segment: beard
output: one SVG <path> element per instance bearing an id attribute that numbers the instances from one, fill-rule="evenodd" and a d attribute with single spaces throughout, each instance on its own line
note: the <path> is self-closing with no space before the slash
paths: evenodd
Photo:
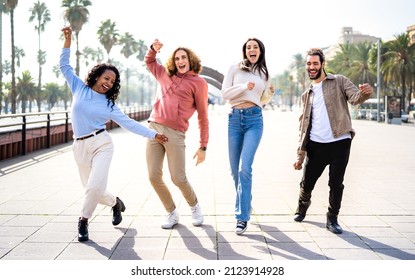
<path id="1" fill-rule="evenodd" d="M 316 76 L 312 76 L 308 70 L 308 73 L 309 77 L 311 80 L 315 80 L 320 78 L 322 73 L 322 68 L 319 68 L 319 69 L 315 75 Z"/>

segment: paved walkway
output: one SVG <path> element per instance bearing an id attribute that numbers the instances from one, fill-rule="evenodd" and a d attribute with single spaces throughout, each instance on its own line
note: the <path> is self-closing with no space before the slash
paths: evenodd
<path id="1" fill-rule="evenodd" d="M 227 114 L 222 107 L 210 111 L 210 139 L 206 162 L 196 167 L 192 158 L 198 146 L 197 124 L 193 118 L 187 139 L 188 176 L 196 191 L 205 216 L 204 226 L 196 227 L 191 226 L 190 209 L 174 186 L 170 185 L 181 215 L 180 224 L 170 230 L 161 230 L 160 225 L 164 212 L 161 203 L 148 182 L 145 159 L 145 139 L 121 129 L 110 131 L 116 145 L 109 181 L 109 191 L 124 199 L 127 209 L 119 226 L 112 227 L 110 208 L 99 206 L 90 222 L 90 242 L 82 243 L 77 242 L 77 222 L 83 199 L 83 194 L 70 145 L 63 145 L 17 158 L 0 162 L 0 260 L 264 260 L 415 260 L 415 126 L 388 125 L 371 121 L 353 121 L 357 134 L 352 147 L 352 153 L 345 180 L 346 187 L 339 221 L 345 231 L 342 235 L 334 235 L 326 230 L 325 221 L 328 199 L 327 173 L 318 181 L 306 219 L 301 224 L 293 221 L 301 172 L 293 170 L 297 137 L 297 112 L 264 111 L 265 131 L 254 165 L 253 214 L 246 233 L 240 237 L 234 233 L 235 221 L 233 215 L 235 193 L 228 166 L 227 147 Z"/>

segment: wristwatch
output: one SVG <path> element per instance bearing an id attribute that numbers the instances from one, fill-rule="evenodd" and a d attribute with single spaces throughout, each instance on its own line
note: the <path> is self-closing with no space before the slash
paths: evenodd
<path id="1" fill-rule="evenodd" d="M 206 151 L 207 149 L 207 147 L 200 147 L 199 149 L 203 150 L 201 151 Z"/>

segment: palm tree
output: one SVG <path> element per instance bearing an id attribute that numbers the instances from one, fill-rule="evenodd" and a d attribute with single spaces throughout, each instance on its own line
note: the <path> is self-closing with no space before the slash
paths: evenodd
<path id="1" fill-rule="evenodd" d="M 332 60 L 328 61 L 327 62 L 327 66 L 328 66 L 336 73 L 341 73 L 347 76 L 350 76 L 351 72 L 351 68 L 353 60 L 354 60 L 356 49 L 355 45 L 351 44 L 341 44 L 339 45 L 340 49 L 341 50 L 337 52 Z"/>
<path id="2" fill-rule="evenodd" d="M 95 50 L 89 47 L 85 47 L 82 51 L 83 60 L 87 68 L 89 68 L 89 65 L 91 61 L 97 63 L 101 63 L 103 60 L 103 52 L 101 48 L 98 48 Z"/>
<path id="3" fill-rule="evenodd" d="M 139 40 L 138 43 L 139 47 L 138 52 L 137 59 L 142 62 L 144 61 L 145 54 L 147 53 L 148 49 L 149 48 L 145 45 L 143 40 Z"/>
<path id="4" fill-rule="evenodd" d="M 119 43 L 122 47 L 121 52 L 125 57 L 127 59 L 132 55 L 138 51 L 140 46 L 130 33 L 127 32 L 120 38 Z M 127 68 L 125 72 L 126 84 L 126 105 L 129 106 L 130 104 L 129 81 L 130 77 L 136 73 L 135 69 Z"/>
<path id="5" fill-rule="evenodd" d="M 41 50 L 41 32 L 45 32 L 45 25 L 51 21 L 50 12 L 47 7 L 45 3 L 42 3 L 38 0 L 29 11 L 32 13 L 29 19 L 29 22 L 36 20 L 35 30 L 37 31 L 38 35 L 38 55 L 37 59 L 39 67 L 38 80 L 37 95 L 41 96 L 41 83 L 42 71 L 42 67 L 46 62 L 46 52 Z"/>
<path id="6" fill-rule="evenodd" d="M 3 73 L 6 75 L 9 75 L 11 72 L 11 65 L 10 61 L 6 60 L 5 59 L 3 66 L 2 64 L 3 69 Z"/>
<path id="7" fill-rule="evenodd" d="M 5 0 L 0 0 L 0 116 L 1 114 L 2 109 L 3 91 L 3 71 L 2 60 L 3 62 L 2 55 L 2 16 L 4 11 L 5 13 Z"/>
<path id="8" fill-rule="evenodd" d="M 378 65 L 378 44 L 374 44 L 371 48 L 369 52 L 369 70 L 373 73 L 377 73 Z M 382 88 L 380 97 L 382 98 L 386 95 L 390 95 L 387 93 L 390 91 L 390 87 L 382 74 L 380 72 L 381 80 L 381 88 Z M 383 42 L 381 40 L 380 59 L 379 65 L 381 66 L 384 62 L 385 59 L 384 54 L 385 54 L 387 50 L 385 47 Z"/>
<path id="9" fill-rule="evenodd" d="M 129 82 L 131 77 L 136 76 L 138 73 L 135 68 L 131 68 L 127 67 L 124 72 L 124 75 L 126 83 L 125 91 L 126 101 L 126 106 L 129 106 L 130 104 L 130 84 Z"/>
<path id="10" fill-rule="evenodd" d="M 63 101 L 64 105 L 64 109 L 67 110 L 69 106 L 68 105 L 68 104 L 72 97 L 72 95 L 66 82 L 64 82 L 64 85 L 60 87 L 60 93 L 61 91 L 60 99 Z M 62 73 L 61 73 L 60 69 L 59 64 L 58 64 L 54 66 L 52 70 L 56 77 L 57 78 L 59 78 Z"/>
<path id="11" fill-rule="evenodd" d="M 6 9 L 10 14 L 11 39 L 11 72 L 12 76 L 11 85 L 11 110 L 12 114 L 16 114 L 16 104 L 17 94 L 16 90 L 15 69 L 15 55 L 14 34 L 14 10 L 17 6 L 18 2 L 18 0 L 6 0 L 5 5 L 6 3 Z"/>
<path id="12" fill-rule="evenodd" d="M 33 100 L 34 94 L 36 90 L 34 80 L 28 70 L 22 72 L 22 77 L 18 77 L 18 82 L 16 86 L 18 90 L 19 94 L 19 99 L 21 103 L 21 112 L 24 113 L 26 112 L 26 108 L 27 102 Z"/>
<path id="13" fill-rule="evenodd" d="M 293 55 L 294 60 L 291 65 L 291 69 L 296 71 L 296 74 L 297 86 L 300 85 L 301 87 L 301 92 L 304 92 L 306 88 L 306 83 L 305 85 L 306 77 L 305 60 L 304 56 L 300 53 Z M 299 97 L 297 101 L 300 101 Z M 297 94 L 296 95 L 298 98 Z"/>
<path id="14" fill-rule="evenodd" d="M 4 111 L 5 111 L 7 115 L 8 110 L 9 112 L 9 107 L 11 95 L 11 82 L 4 82 L 3 85 L 5 92 L 3 94 L 4 100 L 3 98 L 4 104 Z"/>
<path id="15" fill-rule="evenodd" d="M 87 7 L 92 5 L 91 1 L 87 0 L 62 0 L 62 7 L 66 8 L 65 15 L 65 19 L 69 22 L 70 26 L 75 34 L 76 44 L 76 63 L 75 72 L 79 77 L 80 67 L 80 63 L 79 40 L 79 34 L 84 24 L 88 22 L 89 14 Z"/>
<path id="16" fill-rule="evenodd" d="M 134 39 L 133 35 L 128 32 L 126 32 L 119 40 L 119 44 L 122 46 L 121 53 L 128 59 L 131 55 L 135 53 L 139 50 L 139 46 L 138 42 Z"/>
<path id="17" fill-rule="evenodd" d="M 401 98 L 401 109 L 406 110 L 406 102 L 405 104 L 406 90 L 407 82 L 412 80 L 411 75 L 413 74 L 415 67 L 415 63 L 414 59 L 415 53 L 415 44 L 410 45 L 410 39 L 408 33 L 402 33 L 395 36 L 395 40 L 389 41 L 384 44 L 387 49 L 386 53 L 384 54 L 385 60 L 381 67 L 381 71 L 385 78 L 389 81 L 394 81 L 398 87 L 400 86 L 402 91 Z M 407 97 L 410 99 L 410 96 Z"/>
<path id="18" fill-rule="evenodd" d="M 356 84 L 360 84 L 367 83 L 374 84 L 376 81 L 376 74 L 370 71 L 369 66 L 369 56 L 372 45 L 370 42 L 362 42 L 355 45 L 355 51 L 352 63 L 350 68 L 351 72 L 349 78 Z"/>
<path id="19" fill-rule="evenodd" d="M 276 85 L 276 90 L 282 93 L 283 100 L 283 104 L 289 106 L 290 110 L 292 110 L 293 100 L 292 96 L 293 96 L 294 83 L 293 82 L 293 77 L 290 72 L 290 71 L 286 70 L 281 74 L 276 76 L 276 81 L 277 87 Z"/>
<path id="20" fill-rule="evenodd" d="M 20 67 L 21 65 L 21 58 L 24 57 L 25 57 L 25 51 L 22 49 L 16 46 L 15 47 L 14 55 L 16 62 L 16 66 Z"/>
<path id="21" fill-rule="evenodd" d="M 411 73 L 409 81 L 409 91 L 408 95 L 410 98 L 411 94 L 412 93 L 413 93 L 412 98 L 415 98 L 414 87 L 415 89 L 415 67 L 413 67 Z M 411 60 L 412 62 L 414 66 L 415 64 L 415 51 L 412 56 Z M 410 101 L 410 99 L 407 100 Z"/>
<path id="22" fill-rule="evenodd" d="M 4 102 L 4 112 L 7 114 L 9 111 L 9 106 L 11 95 L 11 83 L 9 82 L 2 82 L 2 99 Z M 3 74 L 7 76 L 8 75 L 11 73 L 11 65 L 10 61 L 6 60 L 5 60 L 3 65 L 2 63 L 2 70 Z"/>
<path id="23" fill-rule="evenodd" d="M 140 100 L 140 105 L 144 105 L 145 101 L 144 87 L 144 83 L 146 79 L 146 75 L 141 73 L 138 73 L 138 79 L 141 83 Z"/>
<path id="24" fill-rule="evenodd" d="M 45 94 L 47 96 L 48 110 L 51 110 L 59 100 L 60 100 L 64 93 L 63 92 L 57 83 L 47 83 L 44 88 Z"/>
<path id="25" fill-rule="evenodd" d="M 110 52 L 113 46 L 118 44 L 119 40 L 119 36 L 118 31 L 116 28 L 116 23 L 111 21 L 112 20 L 108 19 L 106 20 L 101 22 L 101 26 L 99 28 L 97 32 L 98 38 L 100 42 L 103 46 L 107 53 L 108 62 L 110 62 L 111 61 L 109 55 Z"/>

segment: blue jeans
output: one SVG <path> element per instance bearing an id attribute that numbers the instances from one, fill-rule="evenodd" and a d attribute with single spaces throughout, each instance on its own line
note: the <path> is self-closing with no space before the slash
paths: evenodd
<path id="1" fill-rule="evenodd" d="M 235 217 L 237 220 L 248 221 L 250 218 L 252 194 L 251 195 L 252 185 L 252 166 L 256 152 L 262 137 L 263 129 L 263 122 L 262 109 L 257 106 L 241 109 L 233 108 L 229 114 L 228 119 L 228 147 L 231 172 L 234 182 L 236 190 Z"/>

